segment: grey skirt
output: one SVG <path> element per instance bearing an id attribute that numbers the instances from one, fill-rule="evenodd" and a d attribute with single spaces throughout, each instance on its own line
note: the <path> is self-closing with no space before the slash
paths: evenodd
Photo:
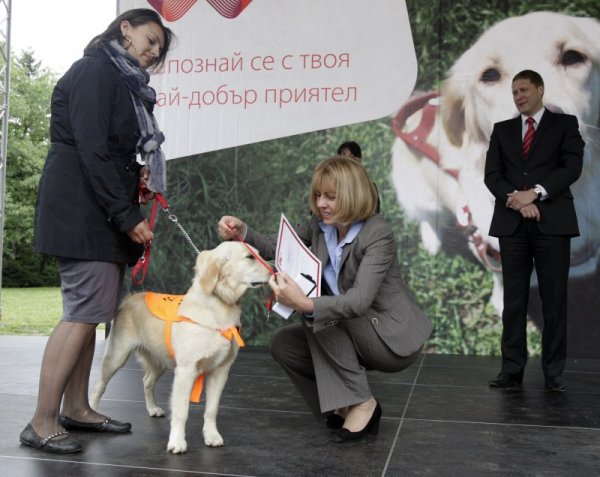
<path id="1" fill-rule="evenodd" d="M 71 322 L 90 323 L 105 323 L 111 321 L 115 316 L 118 306 L 125 268 L 124 264 L 96 261 L 92 261 L 64 258 L 59 258 L 59 268 L 61 280 L 61 289 L 63 301 L 63 313 L 62 320 Z"/>

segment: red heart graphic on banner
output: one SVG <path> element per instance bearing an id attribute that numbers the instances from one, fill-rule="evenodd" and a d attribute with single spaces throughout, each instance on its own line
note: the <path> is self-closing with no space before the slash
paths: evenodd
<path id="1" fill-rule="evenodd" d="M 250 4 L 252 0 L 207 0 L 210 5 L 220 14 L 226 18 L 231 19 L 236 17 Z"/>
<path id="2" fill-rule="evenodd" d="M 148 3 L 166 20 L 170 22 L 176 21 L 188 12 L 191 7 L 195 4 L 197 0 L 148 0 Z"/>
<path id="3" fill-rule="evenodd" d="M 170 22 L 176 21 L 187 13 L 197 0 L 148 0 L 148 3 L 166 20 Z M 235 18 L 250 4 L 252 0 L 207 0 L 210 5 L 220 14 L 224 17 L 230 19 Z"/>

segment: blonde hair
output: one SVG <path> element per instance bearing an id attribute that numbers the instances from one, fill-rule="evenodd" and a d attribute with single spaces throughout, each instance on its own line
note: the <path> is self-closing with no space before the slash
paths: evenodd
<path id="1" fill-rule="evenodd" d="M 335 156 L 324 160 L 316 166 L 313 175 L 309 200 L 310 208 L 315 216 L 322 220 L 321 215 L 317 207 L 317 193 L 328 188 L 335 189 L 338 207 L 333 218 L 337 223 L 345 225 L 367 219 L 375 214 L 377 205 L 377 193 L 375 187 L 366 170 L 357 159 L 346 156 Z"/>

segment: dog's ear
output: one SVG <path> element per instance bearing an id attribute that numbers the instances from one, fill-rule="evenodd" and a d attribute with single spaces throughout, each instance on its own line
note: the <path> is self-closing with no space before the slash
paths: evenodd
<path id="1" fill-rule="evenodd" d="M 597 38 L 600 38 L 600 21 L 594 18 L 573 18 L 578 28 L 587 38 L 587 46 L 592 57 L 591 59 L 593 63 L 597 68 L 600 63 L 600 43 Z M 596 126 L 600 128 L 600 113 L 599 113 Z M 596 107 L 596 111 L 600 111 L 600 103 Z M 593 108 L 594 108 L 594 105 L 589 105 Z"/>
<path id="2" fill-rule="evenodd" d="M 441 90 L 441 102 L 440 110 L 443 128 L 451 144 L 457 147 L 461 147 L 465 130 L 465 101 L 466 87 L 465 82 L 451 76 L 442 83 Z"/>
<path id="3" fill-rule="evenodd" d="M 195 279 L 204 293 L 208 294 L 212 294 L 218 282 L 224 261 L 222 257 L 221 257 L 212 250 L 206 250 L 201 252 L 198 256 L 194 270 L 195 270 Z"/>

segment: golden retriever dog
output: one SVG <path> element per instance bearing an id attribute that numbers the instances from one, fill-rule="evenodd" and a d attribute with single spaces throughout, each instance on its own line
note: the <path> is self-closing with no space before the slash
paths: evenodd
<path id="1" fill-rule="evenodd" d="M 494 288 L 490 302 L 501 315 L 503 290 L 499 263 L 493 259 L 499 248 L 497 239 L 488 235 L 495 200 L 483 183 L 485 156 L 494 123 L 517 116 L 511 93 L 511 83 L 514 75 L 525 68 L 540 72 L 545 82 L 544 104 L 550 110 L 572 114 L 578 118 L 581 132 L 586 144 L 582 176 L 572 187 L 579 221 L 581 236 L 572 241 L 571 277 L 587 276 L 596 272 L 600 251 L 600 208 L 594 206 L 600 200 L 600 168 L 597 163 L 600 151 L 600 22 L 596 19 L 575 17 L 553 12 L 535 12 L 526 15 L 505 19 L 492 26 L 455 62 L 442 85 L 436 117 L 424 142 L 438 149 L 439 159 L 437 163 L 399 137 L 392 147 L 392 178 L 400 204 L 409 216 L 420 224 L 422 242 L 429 253 L 437 253 L 442 245 L 445 226 L 455 227 L 457 222 L 467 227 L 469 247 L 494 275 Z M 423 112 L 421 108 L 402 123 L 403 131 L 409 133 L 419 127 Z"/>
<path id="2" fill-rule="evenodd" d="M 197 257 L 192 284 L 180 303 L 177 314 L 190 320 L 172 323 L 170 343 L 174 352 L 174 360 L 170 355 L 166 345 L 165 330 L 166 323 L 152 314 L 147 306 L 144 292 L 128 296 L 121 306 L 109 336 L 101 368 L 101 376 L 94 388 L 90 402 L 93 408 L 97 406 L 106 388 L 108 382 L 118 369 L 123 366 L 131 352 L 135 352 L 144 369 L 143 383 L 147 410 L 150 416 L 164 416 L 165 412 L 155 402 L 153 390 L 157 379 L 168 369 L 175 369 L 170 402 L 172 415 L 170 433 L 167 450 L 174 453 L 184 453 L 187 449 L 185 430 L 189 409 L 189 398 L 196 378 L 204 373 L 205 408 L 203 430 L 204 443 L 209 447 L 221 446 L 225 443 L 217 428 L 216 421 L 220 397 L 228 376 L 229 370 L 237 355 L 239 347 L 235 339 L 227 339 L 221 332 L 240 327 L 240 300 L 248 289 L 266 285 L 271 272 L 241 243 L 232 241 L 222 243 L 214 249 L 202 251 Z"/>

